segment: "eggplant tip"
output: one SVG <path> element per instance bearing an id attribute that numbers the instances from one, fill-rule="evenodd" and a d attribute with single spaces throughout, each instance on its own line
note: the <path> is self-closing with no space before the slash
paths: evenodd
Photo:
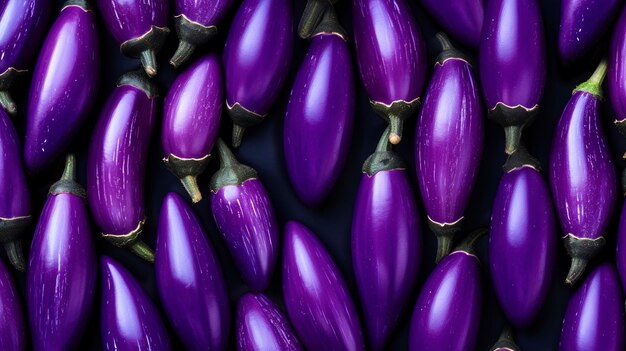
<path id="1" fill-rule="evenodd" d="M 181 182 L 191 198 L 193 203 L 197 203 L 202 200 L 202 195 L 197 182 L 197 178 L 194 176 L 190 175 L 181 179 Z"/>
<path id="2" fill-rule="evenodd" d="M 152 50 L 146 50 L 141 52 L 140 56 L 140 60 L 144 69 L 144 70 L 149 77 L 154 77 L 157 73 L 156 55 L 154 51 Z"/>
<path id="3" fill-rule="evenodd" d="M 182 64 L 188 60 L 195 50 L 195 45 L 192 44 L 186 41 L 181 40 L 177 49 L 170 61 L 170 63 L 174 68 L 178 68 Z"/>
<path id="4" fill-rule="evenodd" d="M 243 136 L 245 131 L 245 127 L 242 126 L 237 124 L 233 124 L 232 139 L 232 144 L 233 148 L 237 148 L 241 145 Z"/>
<path id="5" fill-rule="evenodd" d="M 11 115 L 16 115 L 17 111 L 17 107 L 15 103 L 12 99 L 8 92 L 9 91 L 0 91 L 0 104 L 5 110 L 5 111 Z"/>
<path id="6" fill-rule="evenodd" d="M 154 253 L 150 247 L 142 241 L 141 240 L 137 240 L 127 246 L 134 253 L 141 258 L 145 260 L 150 263 L 154 263 Z"/>
<path id="7" fill-rule="evenodd" d="M 7 253 L 8 258 L 13 267 L 17 270 L 21 272 L 26 272 L 26 261 L 23 254 L 22 245 L 19 240 L 15 240 L 5 244 L 5 249 Z"/>
<path id="8" fill-rule="evenodd" d="M 583 274 L 585 270 L 588 260 L 583 258 L 573 257 L 569 271 L 565 281 L 568 285 L 572 286 L 575 285 L 580 278 Z"/>
<path id="9" fill-rule="evenodd" d="M 389 142 L 394 145 L 395 145 L 399 144 L 401 140 L 401 136 L 395 133 L 391 133 L 389 136 Z"/>

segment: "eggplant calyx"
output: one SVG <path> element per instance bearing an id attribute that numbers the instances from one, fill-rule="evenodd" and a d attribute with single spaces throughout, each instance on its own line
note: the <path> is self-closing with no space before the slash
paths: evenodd
<path id="1" fill-rule="evenodd" d="M 304 10 L 298 26 L 298 34 L 302 39 L 306 39 L 310 38 L 313 34 L 318 25 L 322 19 L 327 8 L 333 4 L 337 2 L 337 0 L 308 0 L 306 6 Z"/>
<path id="2" fill-rule="evenodd" d="M 498 340 L 494 346 L 489 351 L 521 351 L 521 349 L 515 344 L 513 332 L 510 326 L 505 326 Z"/>
<path id="3" fill-rule="evenodd" d="M 565 248 L 568 254 L 572 259 L 570 269 L 566 278 L 566 283 L 573 286 L 584 273 L 586 267 L 589 260 L 597 255 L 602 249 L 606 243 L 606 239 L 602 236 L 594 239 L 586 238 L 580 238 L 570 233 L 564 237 L 564 242 Z"/>
<path id="4" fill-rule="evenodd" d="M 17 112 L 17 107 L 8 90 L 12 87 L 16 79 L 21 75 L 25 74 L 28 70 L 19 70 L 13 67 L 8 67 L 0 76 L 0 105 L 5 111 L 11 115 L 15 115 Z"/>
<path id="5" fill-rule="evenodd" d="M 138 223 L 137 227 L 127 234 L 118 235 L 120 234 L 102 234 L 103 238 L 105 239 L 115 246 L 120 247 L 127 248 L 141 258 L 151 263 L 154 263 L 154 253 L 151 248 L 146 245 L 139 237 L 143 231 L 146 219 L 145 218 Z"/>
<path id="6" fill-rule="evenodd" d="M 203 198 L 197 183 L 197 176 L 201 174 L 206 168 L 210 160 L 210 153 L 200 158 L 181 158 L 171 154 L 164 158 L 163 160 L 169 170 L 179 179 L 195 204 Z"/>
<path id="7" fill-rule="evenodd" d="M 89 1 L 85 0 L 68 0 L 63 4 L 63 9 L 62 7 L 61 11 L 66 8 L 72 6 L 80 7 L 81 8 L 85 11 L 93 11 L 93 8 Z"/>
<path id="8" fill-rule="evenodd" d="M 66 157 L 66 161 L 64 170 L 61 178 L 50 187 L 49 192 L 50 195 L 57 195 L 66 193 L 75 195 L 83 198 L 87 197 L 86 191 L 76 180 L 76 159 L 75 155 L 70 153 Z"/>
<path id="9" fill-rule="evenodd" d="M 490 231 L 486 228 L 481 228 L 476 230 L 471 233 L 455 248 L 454 252 L 461 251 L 471 255 L 475 256 L 475 246 L 476 242 L 488 233 Z"/>
<path id="10" fill-rule="evenodd" d="M 390 131 L 390 127 L 387 127 L 380 138 L 374 153 L 367 158 L 362 167 L 362 172 L 367 174 L 371 177 L 375 174 L 382 171 L 387 171 L 406 168 L 405 164 L 400 155 L 392 151 L 389 139 Z"/>
<path id="11" fill-rule="evenodd" d="M 220 168 L 213 176 L 210 182 L 211 192 L 216 193 L 223 187 L 229 185 L 240 185 L 250 179 L 254 179 L 258 177 L 257 173 L 253 168 L 238 162 L 231 151 L 221 138 L 218 138 L 216 142 L 218 152 L 220 159 Z"/>
<path id="12" fill-rule="evenodd" d="M 412 116 L 417 113 L 420 103 L 420 98 L 418 97 L 408 102 L 404 100 L 398 100 L 394 101 L 390 104 L 374 101 L 370 101 L 370 103 L 375 112 L 383 119 L 388 122 L 391 129 L 391 132 L 389 136 L 389 140 L 393 145 L 397 144 L 401 141 L 404 121 L 408 119 Z"/>
<path id="13" fill-rule="evenodd" d="M 435 262 L 438 263 L 445 257 L 449 254 L 452 248 L 453 240 L 457 233 L 461 232 L 462 225 L 464 221 L 464 216 L 455 221 L 450 223 L 440 223 L 435 221 L 428 216 L 428 225 L 430 229 L 435 235 L 437 239 L 437 253 Z"/>
<path id="14" fill-rule="evenodd" d="M 453 46 L 449 38 L 442 32 L 437 32 L 436 36 L 442 47 L 442 52 L 438 56 L 436 60 L 436 64 L 443 65 L 445 61 L 452 59 L 457 59 L 465 62 L 469 65 L 469 60 L 465 54 Z"/>
<path id="15" fill-rule="evenodd" d="M 623 120 L 615 120 L 614 123 L 616 127 L 620 133 L 621 134 L 626 137 L 626 119 L 621 119 Z"/>
<path id="16" fill-rule="evenodd" d="M 505 143 L 505 152 L 510 155 L 516 151 L 520 143 L 523 129 L 533 121 L 537 114 L 539 105 L 528 108 L 521 105 L 509 106 L 499 101 L 493 108 L 488 111 L 488 118 L 501 125 L 504 129 L 506 138 Z"/>
<path id="17" fill-rule="evenodd" d="M 586 81 L 582 83 L 575 88 L 572 93 L 579 91 L 586 92 L 593 95 L 599 99 L 603 99 L 603 95 L 601 87 L 607 72 L 607 59 L 603 58 L 595 70 L 590 78 Z"/>
<path id="18" fill-rule="evenodd" d="M 156 54 L 162 47 L 169 32 L 169 28 L 165 27 L 158 27 L 153 25 L 149 31 L 138 37 L 125 41 L 120 45 L 120 49 L 123 54 L 140 59 L 146 73 L 151 77 L 155 76 L 157 73 Z"/>
<path id="19" fill-rule="evenodd" d="M 531 155 L 528 152 L 526 148 L 523 144 L 520 144 L 516 151 L 509 155 L 503 167 L 504 171 L 507 173 L 525 167 L 529 167 L 541 172 L 541 166 L 539 161 Z"/>
<path id="20" fill-rule="evenodd" d="M 118 87 L 125 85 L 131 86 L 140 90 L 146 94 L 148 98 L 152 99 L 158 96 L 158 90 L 156 84 L 146 75 L 144 71 L 140 70 L 134 70 L 136 71 L 131 71 L 124 74 L 118 79 L 117 84 Z"/>
<path id="21" fill-rule="evenodd" d="M 173 17 L 175 18 L 175 29 L 180 41 L 177 49 L 169 63 L 177 69 L 182 63 L 186 62 L 198 46 L 203 45 L 210 41 L 218 33 L 216 25 L 203 25 L 197 22 L 190 20 L 184 13 Z"/>
<path id="22" fill-rule="evenodd" d="M 337 17 L 336 13 L 333 7 L 329 6 L 324 13 L 323 17 L 321 21 L 317 26 L 311 35 L 311 37 L 324 34 L 331 35 L 335 35 L 339 36 L 342 40 L 347 41 L 347 34 L 344 28 L 340 24 Z"/>
<path id="23" fill-rule="evenodd" d="M 4 246 L 11 264 L 19 271 L 24 272 L 26 268 L 26 260 L 25 260 L 20 239 L 26 230 L 30 225 L 32 218 L 30 215 L 24 216 L 9 218 L 0 218 L 0 243 Z"/>
<path id="24" fill-rule="evenodd" d="M 239 102 L 235 102 L 232 106 L 227 100 L 227 112 L 233 123 L 232 144 L 233 148 L 238 148 L 241 144 L 241 143 L 245 129 L 260 124 L 263 120 L 265 116 L 250 110 L 241 105 Z"/>

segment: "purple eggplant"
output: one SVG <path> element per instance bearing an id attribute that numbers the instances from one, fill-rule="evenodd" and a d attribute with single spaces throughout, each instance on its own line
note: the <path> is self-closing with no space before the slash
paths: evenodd
<path id="1" fill-rule="evenodd" d="M 617 23 L 615 27 L 609 50 L 608 75 L 608 86 L 610 101 L 615 113 L 615 123 L 619 131 L 626 137 L 626 62 L 623 61 L 626 56 L 626 6 L 622 11 Z"/>
<path id="2" fill-rule="evenodd" d="M 419 213 L 403 160 L 399 155 L 392 151 L 388 139 L 391 128 L 387 128 L 380 140 L 376 150 L 364 163 L 352 223 L 352 257 L 357 285 L 359 291 L 371 347 L 375 350 L 384 350 L 388 338 L 394 330 L 402 313 L 406 308 L 417 279 L 421 257 L 422 245 Z"/>
<path id="3" fill-rule="evenodd" d="M 206 236 L 199 221 L 190 208 L 180 196 L 175 193 L 169 193 L 163 200 L 159 222 L 155 267 L 159 294 L 168 316 L 174 328 L 189 350 L 221 350 L 226 348 L 230 318 L 229 300 L 224 279 L 218 259 Z"/>
<path id="4" fill-rule="evenodd" d="M 19 297 L 12 278 L 4 263 L 0 259 L 0 344 L 3 350 L 12 351 L 25 351 L 27 342 L 26 327 L 20 304 Z M 1 113 L 5 113 L 3 109 Z"/>
<path id="5" fill-rule="evenodd" d="M 263 291 L 269 284 L 278 259 L 279 232 L 273 208 L 268 194 L 260 180 L 255 170 L 248 166 L 239 163 L 223 141 L 218 138 L 217 145 L 221 166 L 211 179 L 211 208 L 217 227 L 222 234 L 232 257 L 245 283 L 254 291 Z"/>
<path id="6" fill-rule="evenodd" d="M 149 262 L 154 262 L 153 251 L 139 239 L 143 229 L 145 220 L 144 207 L 144 182 L 149 143 L 156 115 L 157 93 L 155 85 L 140 70 L 122 75 L 118 81 L 117 86 L 104 107 L 97 125 L 90 145 L 87 176 L 87 184 L 88 198 L 93 216 L 102 232 L 103 237 L 115 246 L 126 247 Z"/>
<path id="7" fill-rule="evenodd" d="M 17 77 L 27 72 L 32 59 L 38 51 L 49 18 L 52 1 L 30 0 L 5 0 L 0 11 L 0 49 L 0 105 L 9 113 L 14 115 L 17 111 L 16 106 L 9 93 Z"/>
<path id="8" fill-rule="evenodd" d="M 498 340 L 490 350 L 491 351 L 521 351 L 521 348 L 515 344 L 513 333 L 510 327 L 505 327 L 502 332 Z"/>
<path id="9" fill-rule="evenodd" d="M 232 143 L 235 148 L 240 145 L 245 129 L 256 125 L 262 122 L 276 100 L 285 82 L 292 58 L 294 41 L 293 34 L 292 2 L 288 0 L 244 0 L 233 21 L 224 50 L 224 64 L 226 87 L 226 95 L 227 111 L 233 123 Z"/>
<path id="10" fill-rule="evenodd" d="M 271 300 L 262 294 L 258 294 L 248 293 L 240 298 L 237 310 L 237 349 L 240 351 L 260 351 L 269 350 L 296 351 L 303 350 L 289 323 L 285 317 Z"/>
<path id="11" fill-rule="evenodd" d="M 164 161 L 167 166 L 181 181 L 194 203 L 201 200 L 202 196 L 197 183 L 196 177 L 204 171 L 210 159 L 210 152 L 217 137 L 224 98 L 220 58 L 214 54 L 209 54 L 199 59 L 191 66 L 176 78 L 165 99 L 161 140 L 165 154 Z"/>
<path id="12" fill-rule="evenodd" d="M 443 34 L 437 34 L 444 49 L 438 57 L 417 124 L 415 150 L 418 181 L 428 216 L 429 226 L 437 237 L 438 246 L 436 259 L 438 263 L 450 251 L 454 235 L 460 231 L 465 211 L 475 182 L 482 153 L 484 133 L 483 128 L 483 113 L 479 90 L 470 65 L 461 53 L 454 48 Z"/>
<path id="13" fill-rule="evenodd" d="M 97 94 L 100 72 L 100 52 L 96 21 L 96 16 L 85 0 L 70 0 L 66 4 L 48 34 L 35 66 L 30 93 L 28 98 L 27 125 L 24 146 L 24 160 L 27 170 L 33 174 L 47 167 L 64 153 L 89 116 Z"/>
<path id="14" fill-rule="evenodd" d="M 600 109 L 600 101 L 602 97 L 601 85 L 606 72 L 606 61 L 603 60 L 589 80 L 574 89 L 573 94 L 563 112 L 557 127 L 550 156 L 550 182 L 564 237 L 565 247 L 572 260 L 571 267 L 565 282 L 573 285 L 584 272 L 588 260 L 597 255 L 605 244 L 604 234 L 616 203 L 617 191 L 617 179 L 615 167 L 601 126 Z"/>
<path id="15" fill-rule="evenodd" d="M 127 56 L 140 59 L 145 72 L 151 77 L 157 75 L 156 53 L 161 49 L 169 32 L 168 24 L 169 6 L 169 0 L 96 0 L 105 26 L 114 38 L 120 45 L 120 51 Z"/>
<path id="16" fill-rule="evenodd" d="M 505 153 L 512 154 L 519 147 L 522 131 L 534 118 L 539 108 L 539 103 L 543 94 L 546 76 L 546 50 L 541 11 L 537 0 L 489 0 L 487 4 L 483 32 L 479 49 L 480 73 L 485 101 L 489 112 L 488 116 L 504 128 L 506 139 Z"/>
<path id="17" fill-rule="evenodd" d="M 159 315 L 158 311 L 153 303 L 130 273 L 119 263 L 109 257 L 103 256 L 100 260 L 102 283 L 101 321 L 101 334 L 103 350 L 153 350 L 166 351 L 171 349 L 167 332 Z"/>
<path id="18" fill-rule="evenodd" d="M 448 33 L 456 40 L 473 49 L 477 49 L 480 42 L 484 16 L 484 0 L 463 0 L 459 1 L 421 0 L 420 3 L 425 7 L 428 12 L 443 28 Z"/>
<path id="19" fill-rule="evenodd" d="M 289 177 L 298 197 L 306 204 L 312 207 L 320 204 L 327 196 L 336 181 L 345 162 L 352 135 L 355 101 L 352 63 L 344 32 L 337 22 L 333 10 L 329 8 L 324 19 L 314 32 L 310 47 L 296 78 L 289 100 L 284 124 L 284 146 L 286 163 Z"/>
<path id="20" fill-rule="evenodd" d="M 617 274 L 612 264 L 604 263 L 592 271 L 582 284 L 570 298 L 565 314 L 561 335 L 559 350 L 564 351 L 620 351 L 625 349 L 625 329 L 623 297 Z"/>
<path id="21" fill-rule="evenodd" d="M 353 0 L 353 28 L 357 60 L 361 77 L 373 108 L 391 127 L 390 142 L 395 145 L 401 141 L 403 122 L 417 113 L 426 73 L 426 48 L 420 31 L 405 0 Z"/>
<path id="22" fill-rule="evenodd" d="M 292 221 L 286 223 L 283 256 L 283 270 L 282 274 L 285 303 L 291 321 L 305 348 L 312 350 L 364 350 L 365 346 L 357 313 L 344 280 L 332 258 L 322 244 L 310 230 L 298 222 Z"/>

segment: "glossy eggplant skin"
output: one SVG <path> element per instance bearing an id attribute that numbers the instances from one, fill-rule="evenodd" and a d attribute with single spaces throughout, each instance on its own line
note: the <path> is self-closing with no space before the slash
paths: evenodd
<path id="1" fill-rule="evenodd" d="M 608 73 L 607 71 L 608 90 L 611 104 L 615 113 L 616 124 L 622 134 L 626 135 L 626 100 L 626 64 L 623 59 L 626 55 L 626 8 L 624 8 L 613 31 L 609 52 Z"/>
<path id="2" fill-rule="evenodd" d="M 188 350 L 221 350 L 226 348 L 230 321 L 230 314 L 228 294 L 220 264 L 214 250 L 211 246 L 201 225 L 191 209 L 177 193 L 169 193 L 163 201 L 159 223 L 155 265 L 158 291 L 168 317 L 177 333 L 182 339 Z"/>
<path id="3" fill-rule="evenodd" d="M 484 16 L 484 9 L 485 5 L 483 0 L 458 0 L 454 1 L 448 0 L 421 0 L 420 3 L 425 7 L 428 12 L 443 28 L 445 32 L 461 43 L 473 49 L 477 49 L 480 42 Z"/>
<path id="4" fill-rule="evenodd" d="M 311 40 L 311 44 L 298 73 L 290 96 L 284 123 L 284 146 L 288 175 L 294 190 L 303 203 L 311 207 L 317 206 L 328 196 L 344 165 L 351 140 L 354 120 L 355 99 L 353 71 L 349 49 L 343 37 L 336 33 L 318 33 Z"/>
<path id="5" fill-rule="evenodd" d="M 4 263 L 0 259 L 0 344 L 3 350 L 10 351 L 25 351 L 27 343 L 26 327 L 20 304 L 18 291 L 17 292 L 12 278 Z"/>
<path id="6" fill-rule="evenodd" d="M 28 100 L 26 132 L 24 147 L 24 160 L 26 168 L 30 173 L 40 172 L 60 157 L 66 150 L 89 116 L 97 95 L 100 76 L 100 52 L 95 13 L 90 9 L 77 4 L 65 6 L 49 31 L 40 53 L 33 73 L 32 84 Z"/>
<path id="7" fill-rule="evenodd" d="M 315 350 L 364 350 L 365 346 L 360 327 L 357 313 L 344 280 L 330 255 L 311 231 L 303 225 L 294 221 L 286 223 L 284 238 L 282 282 L 286 308 L 291 321 L 304 346 L 308 349 Z"/>
<path id="8" fill-rule="evenodd" d="M 280 311 L 278 307 L 269 298 L 262 294 L 258 293 L 248 293 L 240 298 L 237 309 L 237 350 L 242 351 L 260 351 L 269 350 L 296 351 L 303 350 L 287 319 Z"/>
<path id="9" fill-rule="evenodd" d="M 623 296 L 615 269 L 611 264 L 604 263 L 592 271 L 581 285 L 570 298 L 565 314 L 561 335 L 559 350 L 564 351 L 616 351 L 625 349 L 624 303 Z"/>
<path id="10" fill-rule="evenodd" d="M 103 350 L 152 350 L 167 351 L 171 349 L 167 332 L 155 306 L 132 275 L 121 264 L 109 257 L 105 256 L 99 258 L 102 280 L 101 325 L 101 334 Z"/>

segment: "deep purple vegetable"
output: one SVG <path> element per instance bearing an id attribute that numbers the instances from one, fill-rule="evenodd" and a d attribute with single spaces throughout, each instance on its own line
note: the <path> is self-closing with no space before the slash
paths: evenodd
<path id="1" fill-rule="evenodd" d="M 230 318 L 230 312 L 228 294 L 219 261 L 199 221 L 185 201 L 177 193 L 169 193 L 163 200 L 159 222 L 155 266 L 159 295 L 169 319 L 188 350 L 221 350 L 226 348 Z"/>
<path id="2" fill-rule="evenodd" d="M 227 111 L 233 123 L 233 132 L 232 141 L 234 148 L 239 146 L 246 128 L 254 126 L 262 122 L 276 100 L 284 84 L 290 65 L 294 46 L 292 9 L 291 0 L 244 0 L 239 9 L 234 19 L 230 29 L 224 50 L 224 66 L 225 74 Z"/>
<path id="3" fill-rule="evenodd" d="M 352 223 L 352 259 L 359 293 L 371 346 L 375 350 L 383 350 L 400 317 L 407 307 L 416 282 L 421 260 L 422 245 L 419 213 L 403 160 L 399 155 L 392 151 L 388 139 L 391 128 L 387 128 L 380 140 L 376 150 L 364 163 Z"/>
<path id="4" fill-rule="evenodd" d="M 24 161 L 27 170 L 32 173 L 41 171 L 62 156 L 89 116 L 97 94 L 100 72 L 100 53 L 98 35 L 96 25 L 96 17 L 90 5 L 85 0 L 69 0 L 63 8 L 59 16 L 48 33 L 35 66 L 30 94 L 28 98 L 27 125 L 24 146 Z"/>
<path id="5" fill-rule="evenodd" d="M 101 329 L 102 345 L 105 350 L 153 350 L 166 351 L 171 349 L 167 332 L 159 315 L 158 311 L 153 303 L 130 273 L 119 263 L 109 257 L 103 256 L 100 260 L 100 266 L 102 278 Z"/>
<path id="6" fill-rule="evenodd" d="M 620 351 L 625 349 L 624 303 L 623 296 L 614 267 L 608 263 L 604 263 L 592 271 L 581 286 L 576 290 L 569 300 L 563 323 L 559 348 L 562 351 Z"/>
<path id="7" fill-rule="evenodd" d="M 144 182 L 149 143 L 156 115 L 157 93 L 155 85 L 140 70 L 122 75 L 103 109 L 90 144 L 87 172 L 87 187 L 89 204 L 95 220 L 102 232 L 103 237 L 115 246 L 126 247 L 144 259 L 153 262 L 154 258 L 151 249 L 139 239 L 145 222 L 144 205 Z"/>
<path id="8" fill-rule="evenodd" d="M 502 332 L 498 340 L 490 350 L 491 351 L 522 351 L 515 343 L 513 333 L 510 327 L 505 327 Z"/>
<path id="9" fill-rule="evenodd" d="M 483 110 L 479 90 L 470 65 L 460 52 L 453 48 L 447 38 L 442 34 L 437 35 L 444 49 L 438 57 L 416 128 L 415 154 L 416 158 L 416 172 L 428 217 L 429 226 L 437 237 L 438 246 L 437 253 L 437 263 L 450 252 L 454 236 L 461 230 L 465 210 L 470 198 L 478 171 L 483 145 Z"/>
<path id="10" fill-rule="evenodd" d="M 218 133 L 224 98 L 220 58 L 215 54 L 209 54 L 196 61 L 187 69 L 176 78 L 165 99 L 161 140 L 165 154 L 164 161 L 168 168 L 179 178 L 194 202 L 198 202 L 203 198 L 198 186 L 196 177 L 204 171 L 210 159 L 210 153 Z"/>
<path id="11" fill-rule="evenodd" d="M 611 104 L 615 113 L 615 123 L 619 131 L 626 136 L 626 62 L 623 61 L 626 56 L 626 6 L 622 11 L 614 30 L 609 50 L 608 67 L 608 89 Z"/>
<path id="12" fill-rule="evenodd" d="M 145 72 L 152 77 L 157 74 L 156 54 L 162 47 L 170 31 L 167 27 L 169 14 L 169 0 L 96 0 L 104 23 L 107 29 L 120 45 L 120 51 L 127 56 L 140 59 Z"/>
<path id="13" fill-rule="evenodd" d="M 373 108 L 391 126 L 390 142 L 395 145 L 401 141 L 403 122 L 417 113 L 426 73 L 426 48 L 420 31 L 405 0 L 353 0 L 353 29 L 355 37 L 356 55 L 361 77 Z"/>
<path id="14" fill-rule="evenodd" d="M 601 125 L 600 102 L 602 98 L 601 85 L 606 72 L 606 61 L 603 60 L 589 80 L 575 88 L 570 100 L 564 110 L 557 127 L 550 156 L 550 182 L 562 230 L 564 234 L 565 248 L 573 260 L 566 282 L 573 285 L 583 273 L 588 260 L 595 256 L 600 252 L 606 241 L 604 237 L 606 229 L 616 203 L 617 183 L 615 167 Z"/>
<path id="15" fill-rule="evenodd" d="M 12 277 L 2 261 L 0 259 L 0 344 L 3 350 L 12 351 L 25 351 L 27 343 L 26 327 L 20 304 L 18 292 L 16 290 Z M 2 109 L 2 114 L 6 113 Z"/>
<path id="16" fill-rule="evenodd" d="M 518 148 L 522 131 L 535 117 L 543 94 L 546 76 L 546 48 L 540 7 L 537 0 L 488 0 L 487 4 L 482 37 L 479 50 L 480 72 L 483 94 L 489 113 L 489 118 L 500 124 L 504 129 L 506 137 L 505 153 L 512 154 Z"/>
<path id="17" fill-rule="evenodd" d="M 304 346 L 311 350 L 364 350 L 365 346 L 359 323 L 358 315 L 343 278 L 332 258 L 322 244 L 310 230 L 298 222 L 291 221 L 286 224 L 283 254 L 283 264 L 282 281 L 286 307 L 291 321 Z"/>
<path id="18" fill-rule="evenodd" d="M 305 204 L 312 207 L 318 205 L 327 197 L 344 165 L 352 136 L 355 98 L 354 93 L 353 71 L 350 54 L 343 29 L 338 23 L 333 10 L 329 7 L 324 19 L 312 34 L 311 44 L 298 73 L 290 96 L 285 119 L 283 141 L 288 174 L 297 195 Z"/>
<path id="19" fill-rule="evenodd" d="M 245 283 L 254 291 L 262 291 L 266 289 L 271 279 L 278 258 L 279 232 L 274 212 L 268 195 L 255 170 L 248 166 L 239 163 L 223 141 L 218 138 L 217 145 L 221 166 L 211 179 L 211 210 L 217 226 L 224 238 L 231 255 Z"/>
<path id="20" fill-rule="evenodd" d="M 458 0 L 454 1 L 426 0 L 421 0 L 420 2 L 434 19 L 442 26 L 444 30 L 456 40 L 473 49 L 477 49 L 480 42 L 484 16 L 484 9 L 485 5 L 483 0 Z"/>
<path id="21" fill-rule="evenodd" d="M 237 309 L 237 349 L 240 351 L 260 351 L 269 350 L 296 351 L 303 350 L 287 319 L 273 302 L 263 294 L 248 293 L 241 297 Z"/>

